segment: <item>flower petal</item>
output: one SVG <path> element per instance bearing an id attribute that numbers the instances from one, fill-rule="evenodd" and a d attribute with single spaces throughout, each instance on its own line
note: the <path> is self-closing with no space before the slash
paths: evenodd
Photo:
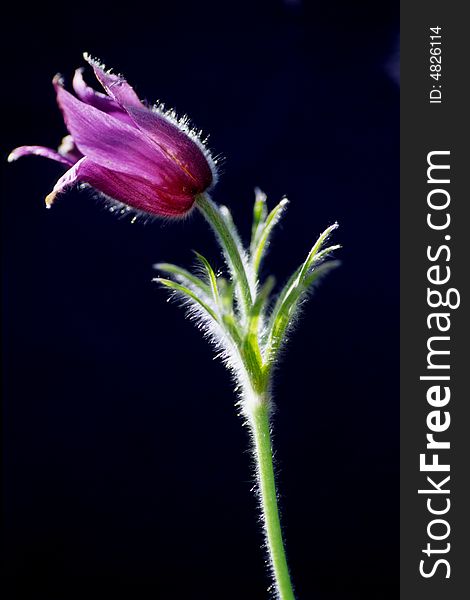
<path id="1" fill-rule="evenodd" d="M 132 121 L 124 109 L 114 100 L 108 96 L 95 90 L 86 84 L 83 78 L 83 73 L 84 69 L 80 68 L 75 71 L 75 73 L 72 84 L 74 90 L 80 100 L 102 111 L 128 123 L 132 123 Z"/>
<path id="2" fill-rule="evenodd" d="M 122 76 L 106 72 L 105 67 L 98 60 L 94 59 L 86 53 L 84 55 L 85 60 L 91 65 L 98 80 L 110 96 L 122 106 L 133 106 L 138 107 L 142 105 L 137 95 L 133 89 Z"/>
<path id="3" fill-rule="evenodd" d="M 53 204 L 58 193 L 62 192 L 65 188 L 69 187 L 79 180 L 80 171 L 85 164 L 89 160 L 85 157 L 83 157 L 68 170 L 64 174 L 57 182 L 54 187 L 51 193 L 47 196 L 45 200 L 47 208 L 50 208 L 52 204 Z"/>
<path id="4" fill-rule="evenodd" d="M 77 148 L 73 139 L 71 135 L 67 135 L 62 139 L 58 149 L 59 154 L 64 157 L 70 160 L 74 164 L 84 156 Z"/>
<path id="5" fill-rule="evenodd" d="M 211 158 L 206 155 L 203 145 L 196 140 L 192 139 L 188 133 L 184 131 L 163 114 L 149 109 L 142 104 L 132 88 L 123 77 L 111 74 L 106 72 L 104 66 L 87 55 L 83 55 L 93 68 L 97 78 L 109 94 L 125 109 L 139 129 L 148 136 L 175 162 L 179 165 L 182 170 L 192 181 L 195 191 L 200 192 L 206 190 L 217 177 L 215 167 Z"/>
<path id="6" fill-rule="evenodd" d="M 184 215 L 192 208 L 195 198 L 189 194 L 181 194 L 177 196 L 169 194 L 155 188 L 152 184 L 145 180 L 109 170 L 93 162 L 88 157 L 83 157 L 65 173 L 57 182 L 52 191 L 45 199 L 46 205 L 50 209 L 58 194 L 78 182 L 87 183 L 100 192 L 137 210 L 161 216 L 174 217 Z"/>
<path id="7" fill-rule="evenodd" d="M 130 106 L 125 108 L 139 129 L 165 150 L 180 166 L 183 171 L 191 178 L 198 192 L 206 190 L 211 184 L 215 175 L 212 171 L 211 164 L 198 143 L 161 113 L 155 112 L 141 106 L 137 108 Z"/>
<path id="8" fill-rule="evenodd" d="M 140 211 L 161 216 L 180 216 L 185 214 L 191 209 L 195 199 L 192 194 L 168 194 L 161 190 L 156 189 L 148 181 L 106 169 L 86 159 L 80 167 L 78 177 L 80 181 L 87 183 L 100 192 L 108 196 Z"/>
<path id="9" fill-rule="evenodd" d="M 63 155 L 56 151 L 46 147 L 38 146 L 21 146 L 13 150 L 8 157 L 8 162 L 12 162 L 23 156 L 31 155 L 40 156 L 59 162 L 68 166 L 75 164 L 71 159 Z"/>
<path id="10" fill-rule="evenodd" d="M 62 87 L 56 77 L 55 82 L 58 103 L 63 112 L 65 122 L 79 150 L 94 162 L 108 169 L 145 179 L 161 189 L 178 194 L 192 190 L 193 182 L 190 177 L 183 173 L 179 165 L 170 159 L 161 148 L 140 133 L 139 130 L 77 99 Z"/>

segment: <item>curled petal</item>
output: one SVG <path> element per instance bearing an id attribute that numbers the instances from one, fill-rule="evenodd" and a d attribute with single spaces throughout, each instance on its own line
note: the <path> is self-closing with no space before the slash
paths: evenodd
<path id="1" fill-rule="evenodd" d="M 23 156 L 32 155 L 41 156 L 61 163 L 71 167 L 75 162 L 68 157 L 56 151 L 46 147 L 38 146 L 22 146 L 13 150 L 8 157 L 8 162 L 12 162 Z"/>
<path id="2" fill-rule="evenodd" d="M 104 168 L 145 179 L 159 188 L 175 193 L 185 193 L 193 189 L 193 180 L 183 172 L 179 165 L 154 143 L 141 134 L 139 130 L 79 100 L 62 88 L 56 78 L 55 83 L 58 102 L 63 112 L 65 122 L 80 152 Z"/>
<path id="3" fill-rule="evenodd" d="M 88 160 L 85 156 L 76 163 L 58 180 L 53 189 L 51 193 L 47 196 L 45 200 L 47 208 L 50 208 L 52 204 L 53 204 L 58 193 L 71 186 L 79 180 L 81 170 Z"/>
<path id="4" fill-rule="evenodd" d="M 83 68 L 79 68 L 75 72 L 72 84 L 74 90 L 81 101 L 126 122 L 131 123 L 132 121 L 124 109 L 114 100 L 108 96 L 95 90 L 86 84 L 83 78 Z"/>
<path id="5" fill-rule="evenodd" d="M 140 101 L 137 95 L 133 89 L 122 76 L 112 74 L 106 71 L 103 65 L 86 53 L 84 55 L 85 60 L 91 65 L 98 80 L 109 95 L 112 98 L 122 106 L 131 106 L 138 107 L 142 106 Z"/>

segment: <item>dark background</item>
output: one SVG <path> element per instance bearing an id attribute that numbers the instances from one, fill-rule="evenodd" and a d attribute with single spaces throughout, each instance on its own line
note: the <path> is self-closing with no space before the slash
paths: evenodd
<path id="1" fill-rule="evenodd" d="M 214 241 L 199 214 L 182 223 L 134 223 L 114 217 L 86 192 L 72 191 L 47 212 L 42 201 L 62 171 L 60 165 L 34 157 L 9 166 L 3 160 L 14 146 L 25 144 L 56 146 L 65 132 L 50 81 L 58 70 L 70 81 L 85 49 L 128 77 L 141 97 L 165 100 L 211 135 L 211 147 L 226 158 L 214 199 L 229 205 L 247 238 L 255 185 L 262 187 L 273 205 L 285 193 L 292 201 L 265 266 L 282 280 L 300 263 L 319 232 L 338 219 L 343 266 L 331 274 L 311 301 L 291 340 L 276 381 L 275 445 L 282 514 L 288 557 L 299 600 L 344 598 L 379 599 L 398 598 L 398 273 L 399 259 L 398 88 L 395 76 L 398 23 L 398 2 L 271 2 L 131 3 L 125 7 L 94 2 L 9 6 L 2 25 L 2 149 L 4 304 L 4 446 L 5 582 L 12 588 L 6 598 L 70 598 L 80 591 L 80 598 L 263 599 L 267 585 L 246 432 L 236 414 L 230 379 L 198 332 L 152 282 L 152 263 L 163 260 L 190 266 L 194 247 L 221 265 Z"/>

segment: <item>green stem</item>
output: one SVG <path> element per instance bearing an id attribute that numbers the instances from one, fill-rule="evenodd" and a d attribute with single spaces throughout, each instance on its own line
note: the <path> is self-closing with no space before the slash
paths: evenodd
<path id="1" fill-rule="evenodd" d="M 202 194 L 197 197 L 196 204 L 214 231 L 220 243 L 230 267 L 236 285 L 239 286 L 243 312 L 246 317 L 249 314 L 253 301 L 242 255 L 230 230 L 222 216 L 218 207 L 208 196 Z"/>
<path id="2" fill-rule="evenodd" d="M 286 559 L 280 524 L 272 456 L 272 450 L 270 434 L 269 407 L 265 398 L 251 408 L 250 423 L 252 429 L 261 507 L 263 517 L 266 540 L 268 550 L 277 592 L 277 599 L 282 600 L 295 600 Z"/>
<path id="3" fill-rule="evenodd" d="M 250 289 L 248 272 L 243 249 L 236 234 L 219 208 L 209 197 L 202 194 L 197 197 L 196 204 L 214 231 L 223 250 L 230 269 L 232 278 L 237 289 L 237 297 L 240 303 L 242 317 L 240 338 L 238 326 L 234 328 L 230 318 L 226 314 L 223 321 L 227 328 L 228 336 L 232 338 L 243 362 L 247 378 L 251 384 L 244 401 L 245 410 L 252 432 L 260 501 L 267 547 L 278 600 L 295 600 L 287 564 L 282 536 L 277 500 L 270 433 L 269 408 L 269 399 L 267 391 L 267 378 L 259 348 L 258 331 L 258 319 L 264 301 L 271 291 L 273 282 L 268 280 L 267 285 L 259 293 L 258 303 L 255 302 L 255 293 Z M 260 253 L 255 264 L 258 268 L 261 258 Z M 278 211 L 284 206 L 285 202 L 279 205 Z M 275 221 L 276 211 L 271 221 Z M 266 242 L 268 233 L 262 241 Z"/>

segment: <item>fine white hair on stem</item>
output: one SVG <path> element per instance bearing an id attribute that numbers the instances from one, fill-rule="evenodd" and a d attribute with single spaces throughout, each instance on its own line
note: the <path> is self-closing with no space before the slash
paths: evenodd
<path id="1" fill-rule="evenodd" d="M 155 265 L 159 270 L 170 275 L 172 279 L 157 278 L 158 282 L 172 290 L 172 296 L 185 306 L 187 314 L 214 347 L 217 358 L 222 360 L 233 379 L 237 396 L 236 407 L 249 431 L 256 478 L 255 490 L 258 499 L 267 555 L 273 582 L 272 590 L 278 600 L 295 600 L 286 560 L 280 523 L 271 438 L 271 417 L 273 412 L 272 391 L 273 375 L 286 342 L 299 317 L 302 307 L 316 285 L 339 261 L 326 261 L 339 246 L 324 247 L 328 238 L 337 225 L 327 228 L 318 238 L 305 259 L 294 272 L 273 301 L 271 296 L 275 280 L 271 276 L 261 282 L 259 274 L 260 266 L 267 251 L 273 229 L 283 216 L 287 202 L 285 198 L 268 214 L 265 195 L 257 189 L 254 210 L 251 243 L 246 251 L 228 208 L 216 205 L 208 196 L 199 196 L 195 203 L 211 226 L 224 256 L 230 282 L 201 255 L 197 254 L 198 264 L 192 273 L 174 265 L 165 264 Z"/>
<path id="2" fill-rule="evenodd" d="M 231 374 L 236 387 L 239 398 L 237 404 L 243 413 L 245 413 L 245 409 L 250 402 L 253 392 L 251 384 L 237 346 L 221 325 L 214 320 L 199 304 L 184 294 L 174 290 L 169 298 L 174 300 L 181 306 L 185 308 L 187 316 L 203 334 L 205 338 L 209 341 L 215 350 L 216 356 L 221 361 Z M 198 291 L 193 286 L 193 291 Z M 156 278 L 157 283 L 160 278 Z"/>

